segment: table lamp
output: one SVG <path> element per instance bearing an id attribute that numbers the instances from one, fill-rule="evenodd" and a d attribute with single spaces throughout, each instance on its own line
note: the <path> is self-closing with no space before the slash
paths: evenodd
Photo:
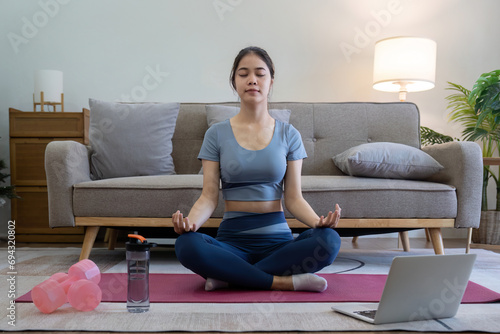
<path id="1" fill-rule="evenodd" d="M 35 79 L 33 99 L 34 111 L 37 111 L 36 106 L 40 105 L 42 113 L 45 105 L 52 106 L 55 113 L 56 109 L 56 105 L 61 105 L 61 112 L 64 112 L 63 76 L 62 71 L 50 70 L 39 70 L 35 72 Z"/>
<path id="2" fill-rule="evenodd" d="M 435 84 L 436 56 L 437 45 L 434 41 L 426 38 L 414 37 L 394 37 L 378 41 L 375 45 L 373 83 L 373 88 L 380 91 L 391 92 L 399 92 L 399 97 L 400 101 L 405 101 L 407 92 L 425 91 L 434 88 Z"/>

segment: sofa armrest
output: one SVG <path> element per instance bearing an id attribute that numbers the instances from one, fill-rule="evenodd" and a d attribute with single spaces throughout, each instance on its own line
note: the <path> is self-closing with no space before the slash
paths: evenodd
<path id="1" fill-rule="evenodd" d="M 74 184 L 90 180 L 89 150 L 83 144 L 73 141 L 53 141 L 47 145 L 45 153 L 45 168 L 47 180 L 48 201 L 49 211 L 49 224 L 51 228 L 56 227 L 74 227 L 75 223 L 73 211 L 73 186 Z"/>
<path id="2" fill-rule="evenodd" d="M 430 155 L 445 167 L 444 169 L 429 179 L 429 181 L 444 183 L 455 187 L 457 196 L 457 215 L 455 223 L 455 228 L 475 228 L 479 227 L 481 212 L 482 189 L 483 175 L 483 167 L 482 152 L 480 147 L 477 143 L 464 141 L 465 142 L 453 142 L 427 146 L 421 149 Z"/>

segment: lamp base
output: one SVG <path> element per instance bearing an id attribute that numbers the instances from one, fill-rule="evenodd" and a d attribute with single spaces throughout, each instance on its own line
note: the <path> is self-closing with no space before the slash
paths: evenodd
<path id="1" fill-rule="evenodd" d="M 400 91 L 399 94 L 399 98 L 400 102 L 405 102 L 407 97 L 407 91 Z"/>
<path id="2" fill-rule="evenodd" d="M 406 100 L 407 95 L 408 91 L 407 86 L 409 84 L 411 84 L 411 82 L 401 81 L 396 82 L 400 87 L 399 94 L 399 98 L 400 102 L 405 102 Z"/>
<path id="3" fill-rule="evenodd" d="M 35 113 L 37 110 L 37 106 L 40 106 L 40 111 L 44 113 L 44 106 L 52 106 L 53 108 L 53 112 L 56 112 L 56 106 L 59 105 L 61 106 L 61 112 L 64 112 L 64 95 L 65 94 L 61 93 L 61 102 L 45 102 L 44 99 L 44 95 L 43 90 L 40 94 L 40 102 L 35 102 L 35 94 L 33 94 L 33 108 Z"/>

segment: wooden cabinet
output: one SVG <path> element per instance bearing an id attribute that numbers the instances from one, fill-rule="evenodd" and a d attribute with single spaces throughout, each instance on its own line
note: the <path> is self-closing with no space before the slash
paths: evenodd
<path id="1" fill-rule="evenodd" d="M 22 198 L 12 200 L 12 217 L 16 222 L 16 241 L 21 242 L 83 242 L 83 228 L 60 228 L 50 229 L 48 219 L 48 207 L 47 186 L 44 164 L 45 149 L 48 143 L 55 140 L 73 140 L 81 143 L 88 144 L 88 113 L 78 112 L 25 112 L 10 108 L 9 113 L 10 143 L 10 164 L 11 184 L 16 185 L 16 192 Z"/>

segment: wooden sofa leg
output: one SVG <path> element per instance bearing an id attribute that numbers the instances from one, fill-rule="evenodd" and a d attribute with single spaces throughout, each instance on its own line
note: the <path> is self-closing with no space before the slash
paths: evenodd
<path id="1" fill-rule="evenodd" d="M 80 256 L 80 260 L 87 259 L 88 259 L 93 246 L 95 241 L 100 227 L 98 226 L 90 226 L 86 227 L 85 235 L 84 239 Z"/>
<path id="2" fill-rule="evenodd" d="M 425 230 L 426 241 L 429 242 L 430 240 L 429 231 L 427 227 Z"/>
<path id="3" fill-rule="evenodd" d="M 409 238 L 408 231 L 401 231 L 403 232 L 399 232 L 399 235 L 402 247 L 405 252 L 409 252 L 410 250 L 410 242 Z"/>
<path id="4" fill-rule="evenodd" d="M 110 228 L 106 228 L 105 237 L 104 235 L 104 240 L 103 240 L 105 243 L 109 241 L 109 237 L 111 229 Z"/>
<path id="5" fill-rule="evenodd" d="M 467 235 L 466 253 L 467 255 L 470 251 L 472 240 L 472 236 L 473 228 L 468 228 Z"/>
<path id="6" fill-rule="evenodd" d="M 116 229 L 111 229 L 110 227 L 109 231 L 108 242 L 108 250 L 114 250 L 116 245 L 118 234 L 118 230 Z"/>
<path id="7" fill-rule="evenodd" d="M 444 253 L 444 247 L 442 235 L 441 230 L 440 228 L 429 228 L 429 233 L 434 250 L 436 255 L 443 255 Z"/>

